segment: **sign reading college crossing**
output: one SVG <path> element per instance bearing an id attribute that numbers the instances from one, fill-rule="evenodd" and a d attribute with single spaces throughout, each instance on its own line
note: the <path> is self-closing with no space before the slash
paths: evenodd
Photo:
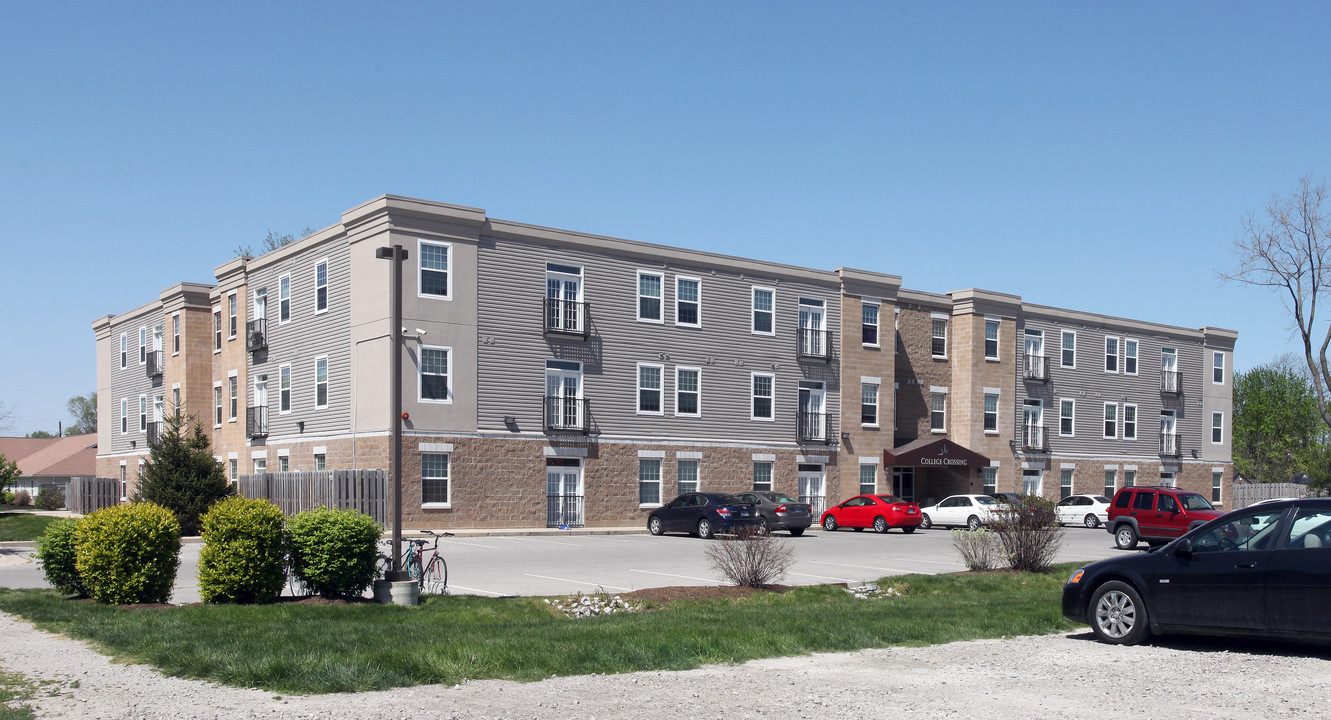
<path id="1" fill-rule="evenodd" d="M 945 438 L 923 438 L 890 450 L 884 450 L 884 466 L 927 466 L 965 468 L 974 467 L 990 467 L 990 462 L 988 458 Z"/>

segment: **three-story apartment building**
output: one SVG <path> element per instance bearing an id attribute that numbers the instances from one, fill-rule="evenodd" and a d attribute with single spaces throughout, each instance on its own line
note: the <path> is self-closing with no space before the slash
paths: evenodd
<path id="1" fill-rule="evenodd" d="M 1104 488 L 1112 469 L 1118 482 L 1171 481 L 1210 489 L 1212 472 L 1229 479 L 1228 360 L 1235 333 L 1209 329 L 1195 331 L 1024 304 L 1017 296 L 978 290 L 938 294 L 901 289 L 901 277 L 850 268 L 818 270 L 502 221 L 476 209 L 384 195 L 344 213 L 341 222 L 258 258 L 238 257 L 215 268 L 216 285 L 179 283 L 142 308 L 98 320 L 99 475 L 120 478 L 129 494 L 162 414 L 175 406 L 203 423 L 228 474 L 389 467 L 391 432 L 389 366 L 393 341 L 403 342 L 404 511 L 407 524 L 430 527 L 623 525 L 643 523 L 647 511 L 685 490 L 779 489 L 821 506 L 861 492 L 890 492 L 921 501 L 955 492 L 1021 488 L 1044 494 Z M 1042 377 L 1030 378 L 1032 358 L 1057 357 L 1030 338 L 1068 330 L 1078 335 L 1081 366 L 1041 365 Z M 405 249 L 401 326 L 391 327 L 390 266 L 375 251 L 394 244 Z M 1041 433 L 1064 399 L 1073 400 L 1074 433 L 1063 438 Z M 1113 336 L 1117 371 L 1091 372 L 1089 346 Z M 1088 413 L 1106 413 L 1114 400 L 1115 437 L 1088 437 Z M 1165 351 L 1173 348 L 1178 392 L 1166 393 Z M 1147 353 L 1161 354 L 1160 393 L 1144 363 Z M 1217 383 L 1202 383 L 1202 364 L 1221 361 Z M 1212 414 L 1220 418 L 1216 443 L 1203 444 Z M 1056 486 L 1045 474 L 1072 469 Z M 1153 422 L 1160 417 L 1159 454 Z"/>

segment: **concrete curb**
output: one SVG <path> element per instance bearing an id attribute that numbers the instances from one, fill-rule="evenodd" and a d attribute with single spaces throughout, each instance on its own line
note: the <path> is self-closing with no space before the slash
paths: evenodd
<path id="1" fill-rule="evenodd" d="M 471 528 L 436 530 L 436 532 L 451 532 L 455 538 L 511 536 L 556 537 L 609 535 L 638 535 L 647 534 L 645 528 L 635 527 L 594 527 L 590 528 L 571 528 L 566 530 L 555 528 L 504 528 L 482 529 Z M 37 541 L 0 541 L 0 549 L 34 549 Z M 408 530 L 403 532 L 403 539 L 428 539 L 432 537 L 419 530 Z M 188 536 L 181 539 L 182 544 L 197 544 L 203 542 L 199 536 Z M 381 540 L 392 540 L 392 532 L 386 532 L 381 535 Z"/>

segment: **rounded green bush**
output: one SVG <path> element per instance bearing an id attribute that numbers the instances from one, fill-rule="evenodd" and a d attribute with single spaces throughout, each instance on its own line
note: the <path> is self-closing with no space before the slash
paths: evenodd
<path id="1" fill-rule="evenodd" d="M 382 530 L 370 517 L 354 510 L 334 510 L 326 508 L 317 508 L 298 513 L 290 518 L 287 525 L 290 541 L 290 559 L 293 571 L 306 585 L 310 591 L 323 597 L 340 598 L 360 596 L 373 581 L 377 551 L 376 544 Z"/>
<path id="2" fill-rule="evenodd" d="M 68 596 L 87 597 L 87 592 L 83 585 L 76 567 L 76 531 L 80 520 L 71 518 L 53 520 L 46 528 L 43 535 L 37 542 L 37 554 L 47 581 L 61 593 Z"/>
<path id="3" fill-rule="evenodd" d="M 100 602 L 119 604 L 166 602 L 171 594 L 179 561 L 180 525 L 171 511 L 153 503 L 140 502 L 103 508 L 84 517 L 76 529 L 76 568 L 89 595 Z"/>
<path id="4" fill-rule="evenodd" d="M 200 553 L 198 576 L 201 597 L 206 603 L 269 603 L 280 594 L 285 579 L 286 539 L 283 512 L 268 499 L 249 499 L 233 496 L 217 502 L 201 518 L 203 547 Z"/>

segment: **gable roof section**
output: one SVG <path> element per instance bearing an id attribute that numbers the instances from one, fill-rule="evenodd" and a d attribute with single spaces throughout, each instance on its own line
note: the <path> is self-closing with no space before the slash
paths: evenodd
<path id="1" fill-rule="evenodd" d="M 932 466 L 955 467 L 990 467 L 990 459 L 946 438 L 931 438 L 925 437 L 892 449 L 884 450 L 884 466 Z"/>
<path id="2" fill-rule="evenodd" d="M 0 455 L 18 464 L 22 476 L 94 476 L 96 471 L 97 434 L 82 435 L 48 439 L 0 437 Z"/>

